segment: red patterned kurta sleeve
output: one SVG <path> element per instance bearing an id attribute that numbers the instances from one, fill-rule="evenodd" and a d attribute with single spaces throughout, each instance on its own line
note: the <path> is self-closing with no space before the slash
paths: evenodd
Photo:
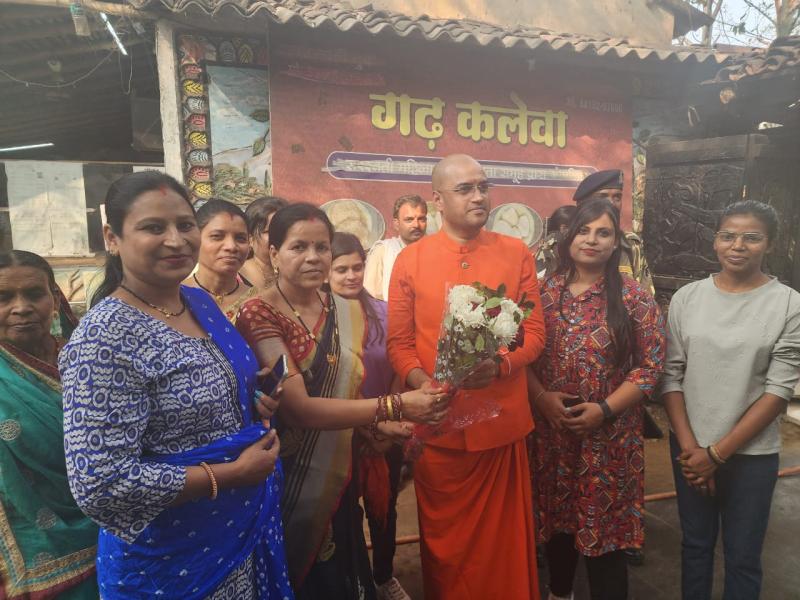
<path id="1" fill-rule="evenodd" d="M 635 349 L 632 368 L 626 375 L 625 380 L 639 387 L 647 397 L 651 394 L 660 376 L 664 365 L 666 346 L 664 320 L 660 310 L 652 295 L 631 280 L 626 280 L 626 287 L 625 302 L 632 320 L 635 345 Z"/>

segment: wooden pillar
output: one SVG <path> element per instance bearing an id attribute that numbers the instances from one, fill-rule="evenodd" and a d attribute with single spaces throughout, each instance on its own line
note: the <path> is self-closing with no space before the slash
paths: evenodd
<path id="1" fill-rule="evenodd" d="M 184 179 L 182 159 L 182 129 L 179 81 L 177 67 L 178 63 L 174 24 L 164 20 L 158 20 L 156 26 L 156 55 L 160 95 L 160 109 L 165 169 L 166 173 L 174 177 L 180 182 L 185 183 Z"/>

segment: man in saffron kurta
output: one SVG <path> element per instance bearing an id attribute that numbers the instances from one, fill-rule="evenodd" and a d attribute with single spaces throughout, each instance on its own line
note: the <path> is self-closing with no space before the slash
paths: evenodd
<path id="1" fill-rule="evenodd" d="M 501 404 L 500 416 L 429 441 L 414 470 L 421 536 L 421 553 L 426 600 L 527 600 L 539 598 L 529 472 L 525 437 L 534 427 L 527 396 L 525 366 L 537 358 L 544 345 L 544 328 L 533 258 L 522 241 L 483 230 L 490 209 L 486 176 L 478 163 L 466 155 L 452 155 L 440 161 L 433 173 L 434 200 L 442 216 L 442 230 L 402 250 L 395 264 L 389 290 L 388 352 L 393 366 L 412 388 L 430 385 L 443 312 L 447 284 L 469 284 L 477 281 L 493 288 L 505 283 L 508 297 L 519 301 L 524 291 L 537 305 L 524 324 L 525 340 L 521 347 L 503 355 L 501 361 L 485 361 L 469 380 L 469 403 L 488 398 Z"/>

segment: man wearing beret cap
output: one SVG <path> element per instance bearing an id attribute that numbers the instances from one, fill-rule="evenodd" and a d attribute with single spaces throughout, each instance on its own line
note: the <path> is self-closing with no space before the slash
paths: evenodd
<path id="1" fill-rule="evenodd" d="M 606 198 L 620 213 L 622 206 L 623 174 L 621 170 L 605 170 L 593 173 L 584 179 L 579 185 L 574 193 L 573 200 L 579 205 L 586 200 L 594 198 Z M 624 232 L 624 236 L 621 242 L 622 252 L 620 258 L 620 272 L 627 274 L 635 279 L 644 287 L 654 294 L 655 290 L 646 260 L 644 256 L 642 239 L 634 232 Z"/>

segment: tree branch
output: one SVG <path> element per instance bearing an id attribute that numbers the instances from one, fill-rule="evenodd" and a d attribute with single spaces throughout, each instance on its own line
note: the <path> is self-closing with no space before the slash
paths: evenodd
<path id="1" fill-rule="evenodd" d="M 774 25 L 776 25 L 776 20 L 759 6 L 751 0 L 743 0 L 744 4 L 751 8 L 755 10 L 770 22 Z M 775 0 L 776 3 L 781 0 Z"/>

